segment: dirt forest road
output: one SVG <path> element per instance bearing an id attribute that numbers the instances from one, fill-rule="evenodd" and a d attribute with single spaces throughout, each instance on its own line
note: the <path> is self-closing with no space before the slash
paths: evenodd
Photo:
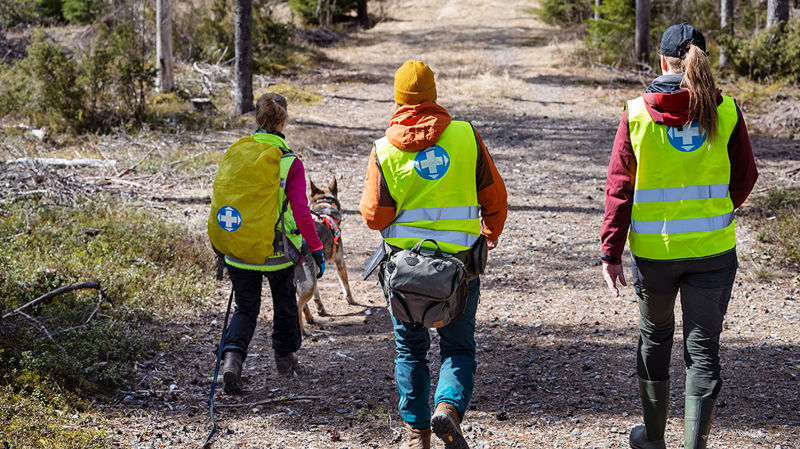
<path id="1" fill-rule="evenodd" d="M 329 316 L 318 318 L 298 355 L 311 372 L 291 381 L 277 378 L 269 342 L 271 307 L 267 298 L 244 374 L 249 389 L 241 399 L 217 394 L 220 429 L 214 448 L 398 448 L 401 436 L 393 380 L 394 346 L 388 315 L 375 280 L 360 281 L 363 262 L 379 241 L 379 235 L 365 227 L 357 211 L 371 141 L 381 136 L 394 107 L 392 93 L 393 72 L 406 59 L 422 59 L 436 72 L 439 101 L 457 119 L 470 120 L 481 133 L 505 181 L 509 194 L 510 215 L 498 249 L 491 253 L 489 271 L 482 279 L 482 295 L 477 317 L 478 369 L 473 403 L 464 423 L 468 440 L 474 448 L 626 448 L 629 429 L 640 421 L 635 369 L 637 310 L 632 287 L 623 288 L 621 298 L 612 298 L 604 289 L 598 255 L 606 167 L 623 100 L 637 96 L 642 86 L 615 78 L 610 72 L 582 68 L 567 57 L 576 44 L 538 21 L 532 13 L 533 2 L 515 0 L 399 1 L 390 8 L 390 17 L 370 30 L 354 34 L 324 51 L 331 61 L 314 74 L 290 81 L 325 98 L 313 105 L 291 105 L 287 140 L 303 158 L 310 178 L 323 185 L 336 175 L 345 212 L 344 240 L 351 283 L 358 306 L 347 306 L 331 269 L 320 285 Z M 799 448 L 800 435 L 800 320 L 798 286 L 788 276 L 760 282 L 753 273 L 759 266 L 753 231 L 743 219 L 738 225 L 741 268 L 727 317 L 722 350 L 724 385 L 711 439 L 711 448 Z M 199 447 L 208 429 L 206 396 L 228 288 L 223 282 L 194 320 L 178 324 L 187 330 L 180 349 L 137 367 L 145 385 L 176 385 L 181 393 L 131 393 L 107 410 L 112 439 L 125 447 Z M 757 190 L 778 184 L 783 168 L 800 160 L 797 142 L 753 137 L 761 176 Z M 667 435 L 668 447 L 682 447 L 683 370 L 680 322 L 674 350 L 672 404 Z M 200 206 L 185 212 L 198 232 L 203 232 L 207 210 Z M 185 194 L 210 195 L 210 185 L 202 184 Z M 430 352 L 434 369 L 439 365 L 436 343 Z M 219 139 L 233 142 L 234 134 L 221 134 Z"/>

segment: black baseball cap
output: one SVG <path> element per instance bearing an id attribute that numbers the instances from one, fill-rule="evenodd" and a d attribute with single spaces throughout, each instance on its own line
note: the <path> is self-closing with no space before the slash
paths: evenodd
<path id="1" fill-rule="evenodd" d="M 683 57 L 688 50 L 689 44 L 693 44 L 705 52 L 706 50 L 706 45 L 704 36 L 698 29 L 686 23 L 682 23 L 676 25 L 670 26 L 663 34 L 660 45 L 660 53 L 665 56 L 676 57 Z"/>

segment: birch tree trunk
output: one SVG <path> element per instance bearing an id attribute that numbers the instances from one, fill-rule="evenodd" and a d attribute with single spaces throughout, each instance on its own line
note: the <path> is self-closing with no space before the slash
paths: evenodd
<path id="1" fill-rule="evenodd" d="M 156 13 L 157 21 L 157 60 L 158 74 L 156 82 L 156 87 L 158 91 L 166 93 L 171 92 L 174 88 L 173 61 L 172 41 L 171 10 L 170 0 L 157 0 L 157 9 Z"/>
<path id="2" fill-rule="evenodd" d="M 253 102 L 252 71 L 252 0 L 235 0 L 236 15 L 235 34 L 235 77 L 236 83 L 235 96 L 234 113 L 238 115 L 244 114 L 254 109 Z"/>
<path id="3" fill-rule="evenodd" d="M 649 39 L 651 8 L 651 4 L 650 0 L 636 0 L 636 20 L 635 43 L 635 55 L 638 62 L 645 64 L 649 64 Z"/>
<path id="4" fill-rule="evenodd" d="M 720 28 L 722 33 L 732 37 L 734 32 L 734 18 L 733 14 L 734 8 L 734 4 L 733 0 L 721 0 L 720 5 Z M 729 61 L 727 50 L 723 45 L 720 45 L 720 51 L 719 64 L 720 68 L 726 67 Z"/>
<path id="5" fill-rule="evenodd" d="M 600 18 L 600 13 L 599 9 L 602 4 L 602 0 L 594 0 L 594 7 L 595 5 L 594 12 L 594 17 L 593 15 L 594 20 L 599 20 Z"/>
<path id="6" fill-rule="evenodd" d="M 775 25 L 779 23 L 788 21 L 789 17 L 789 0 L 767 0 L 767 27 Z"/>

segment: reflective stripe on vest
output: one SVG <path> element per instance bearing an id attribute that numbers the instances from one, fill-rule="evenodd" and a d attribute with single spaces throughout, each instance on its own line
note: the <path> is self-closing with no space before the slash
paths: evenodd
<path id="1" fill-rule="evenodd" d="M 274 145 L 281 149 L 284 153 L 281 157 L 280 166 L 280 182 L 276 223 L 280 220 L 283 202 L 287 200 L 285 189 L 287 181 L 288 173 L 296 157 L 290 150 L 284 139 L 274 134 L 258 132 L 252 136 L 257 142 L 268 143 Z M 283 253 L 276 252 L 273 256 L 266 259 L 264 263 L 259 265 L 249 264 L 239 259 L 229 256 L 225 257 L 226 263 L 239 268 L 260 271 L 276 271 L 290 267 L 295 264 Z M 297 230 L 290 204 L 287 204 L 287 209 L 283 216 L 287 238 L 299 249 L 302 244 L 302 237 Z M 277 230 L 281 229 L 279 224 Z"/>
<path id="2" fill-rule="evenodd" d="M 474 131 L 468 122 L 452 121 L 432 147 L 416 152 L 409 152 L 398 149 L 384 137 L 375 142 L 375 153 L 389 191 L 396 204 L 397 215 L 391 225 L 382 231 L 385 242 L 407 250 L 423 239 L 435 239 L 444 252 L 456 253 L 469 248 L 477 239 L 480 234 L 480 209 L 477 199 L 477 189 L 475 178 L 478 154 L 478 147 Z M 425 249 L 434 249 L 431 243 L 423 243 Z"/>
<path id="3" fill-rule="evenodd" d="M 629 239 L 630 251 L 637 257 L 659 260 L 672 260 L 705 257 L 725 252 L 735 247 L 735 237 L 732 202 L 729 195 L 730 167 L 727 150 L 728 141 L 738 120 L 736 104 L 732 98 L 723 96 L 723 101 L 718 107 L 717 138 L 709 142 L 704 132 L 696 123 L 675 127 L 658 124 L 650 116 L 642 97 L 626 102 L 627 118 L 631 143 L 636 160 L 636 173 Z"/>
<path id="4" fill-rule="evenodd" d="M 404 210 L 399 211 L 393 223 L 407 223 L 417 221 L 455 220 L 461 220 L 478 219 L 480 216 L 480 208 L 476 206 L 470 207 L 454 207 L 432 208 L 423 208 Z"/>
<path id="5" fill-rule="evenodd" d="M 660 221 L 631 221 L 631 232 L 639 234 L 657 234 L 661 235 L 697 232 L 707 232 L 721 230 L 727 228 L 733 221 L 733 213 L 729 213 L 713 217 L 690 218 Z"/>
<path id="6" fill-rule="evenodd" d="M 258 265 L 249 264 L 237 258 L 230 256 L 225 256 L 225 260 L 227 264 L 235 267 L 245 269 L 257 271 L 275 271 L 286 268 L 294 265 L 288 257 L 280 253 L 275 253 L 277 254 L 267 259 L 264 264 Z"/>
<path id="7" fill-rule="evenodd" d="M 414 239 L 417 241 L 424 239 L 432 239 L 438 242 L 466 247 L 471 247 L 477 240 L 479 236 L 453 231 L 445 231 L 419 228 L 397 225 L 391 225 L 380 231 L 384 239 Z"/>
<path id="8" fill-rule="evenodd" d="M 726 198 L 728 194 L 729 188 L 729 184 L 718 184 L 714 185 L 702 185 L 668 188 L 635 190 L 634 195 L 634 203 L 660 202 L 677 201 L 697 199 Z"/>

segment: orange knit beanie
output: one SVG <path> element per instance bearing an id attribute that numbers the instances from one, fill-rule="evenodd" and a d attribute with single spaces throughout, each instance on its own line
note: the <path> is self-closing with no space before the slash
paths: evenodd
<path id="1" fill-rule="evenodd" d="M 395 73 L 394 93 L 395 97 L 395 102 L 400 105 L 413 105 L 420 104 L 427 101 L 436 101 L 437 95 L 433 72 L 426 64 L 420 61 L 406 61 Z"/>

